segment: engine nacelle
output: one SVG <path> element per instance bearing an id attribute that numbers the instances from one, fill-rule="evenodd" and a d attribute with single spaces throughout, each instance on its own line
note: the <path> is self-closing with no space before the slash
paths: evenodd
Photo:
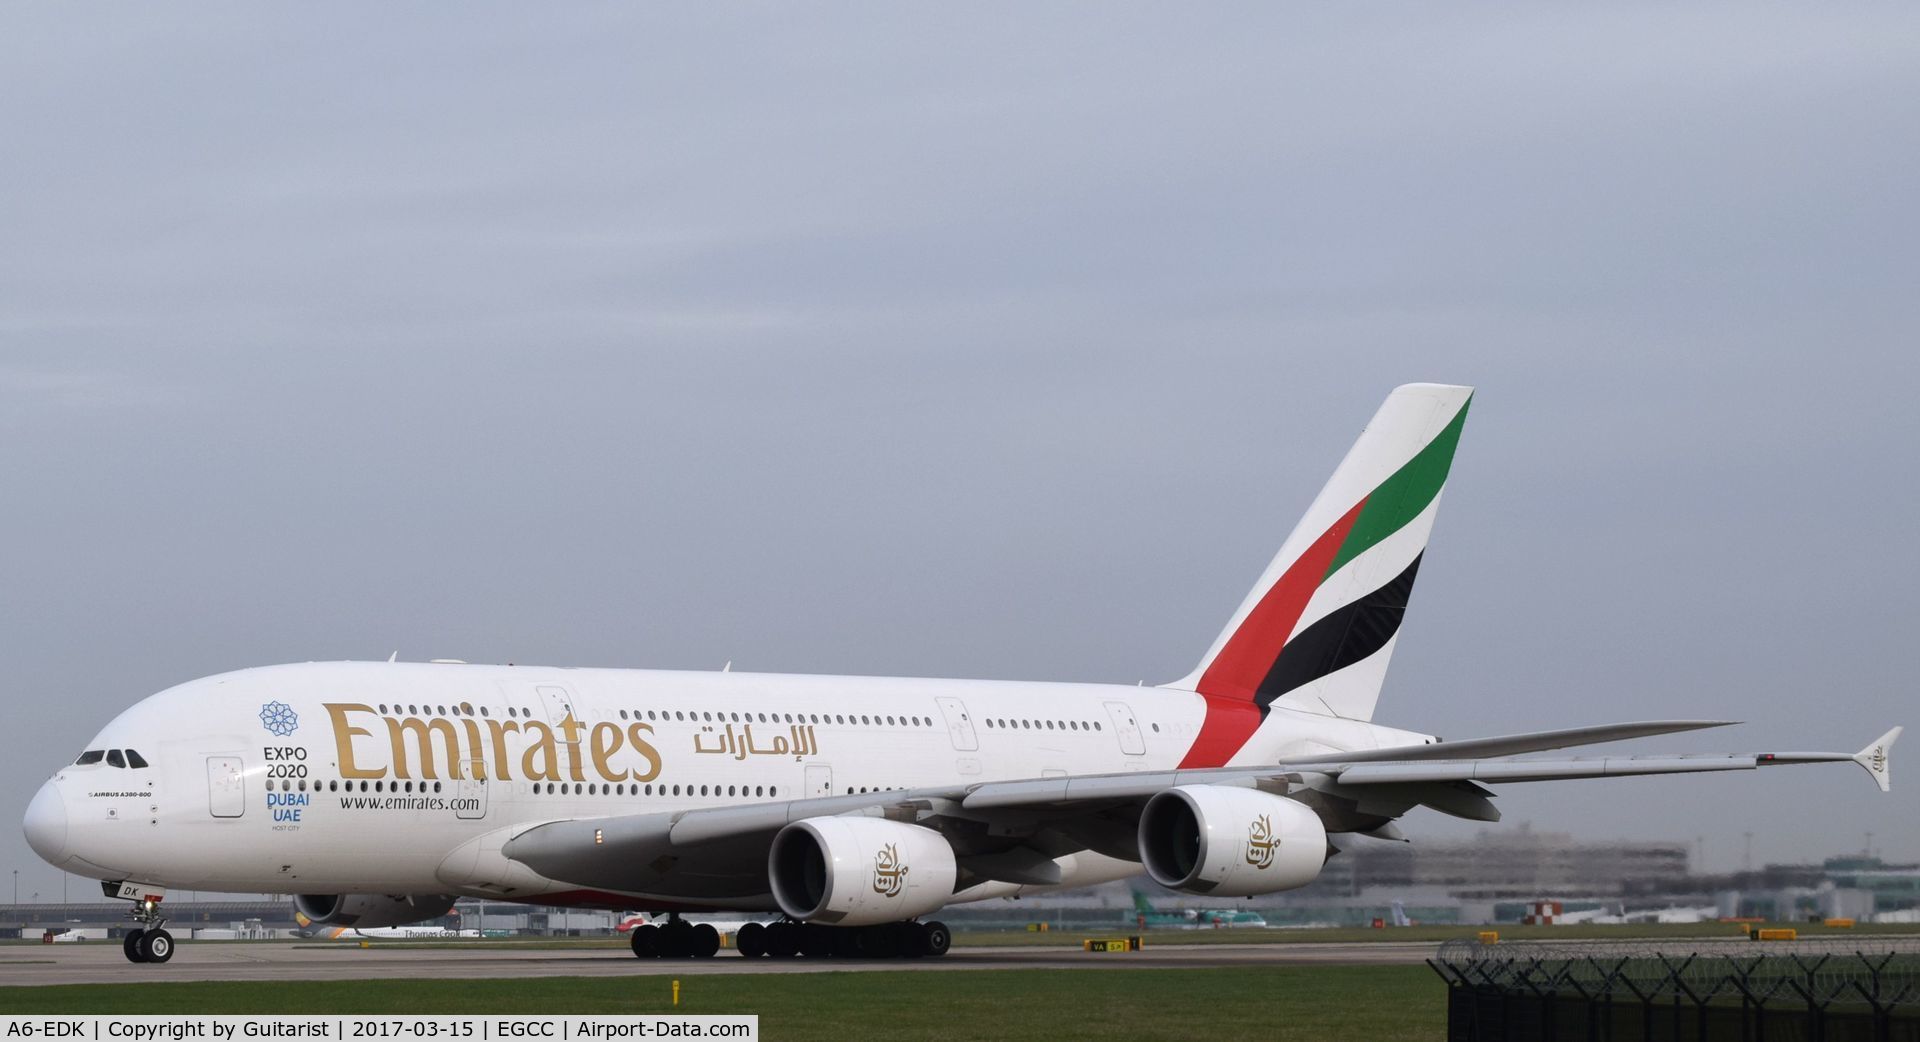
<path id="1" fill-rule="evenodd" d="M 769 874 L 773 895 L 783 912 L 795 920 L 843 926 L 862 926 L 913 918 L 940 909 L 952 898 L 957 869 L 954 850 L 940 833 L 923 827 L 878 818 L 814 817 L 789 824 L 776 835 L 769 854 Z"/>
<path id="2" fill-rule="evenodd" d="M 1299 802 L 1253 789 L 1189 784 L 1164 790 L 1149 799 L 1140 818 L 1138 836 L 1140 855 L 1150 877 L 1167 888 L 1217 896 L 1249 896 L 1276 892 L 1306 885 L 1317 877 L 1326 859 L 1327 841 L 1324 825 L 1315 812 Z"/>
<path id="3" fill-rule="evenodd" d="M 346 895 L 295 895 L 295 908 L 302 916 L 318 925 L 371 929 L 412 924 L 445 916 L 452 908 L 456 899 L 454 895 L 383 895 L 350 894 Z"/>

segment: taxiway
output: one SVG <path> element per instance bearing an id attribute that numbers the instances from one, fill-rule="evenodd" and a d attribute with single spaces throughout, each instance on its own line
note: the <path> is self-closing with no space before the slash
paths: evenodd
<path id="1" fill-rule="evenodd" d="M 710 959 L 642 960 L 613 947 L 545 949 L 477 944 L 470 949 L 376 944 L 370 947 L 322 943 L 181 943 L 171 963 L 156 966 L 127 963 L 117 941 L 79 944 L 0 946 L 0 986 L 181 981 L 266 981 L 372 979 L 462 979 L 579 976 L 628 976 L 900 970 L 925 972 L 1004 969 L 1077 968 L 1193 969 L 1266 964 L 1415 964 L 1434 956 L 1436 943 L 1152 944 L 1138 952 L 1094 954 L 1067 947 L 957 947 L 941 959 L 747 959 L 727 950 Z"/>

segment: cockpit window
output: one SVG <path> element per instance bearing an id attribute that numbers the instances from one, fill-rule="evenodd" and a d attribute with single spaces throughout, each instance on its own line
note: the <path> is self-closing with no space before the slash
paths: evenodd
<path id="1" fill-rule="evenodd" d="M 126 764 L 121 751 L 117 749 L 107 751 L 106 758 L 108 765 L 115 768 L 124 768 Z"/>
<path id="2" fill-rule="evenodd" d="M 104 758 L 104 751 L 100 750 L 87 750 L 81 754 L 75 762 L 75 765 L 90 765 L 99 763 Z"/>
<path id="3" fill-rule="evenodd" d="M 130 767 L 138 769 L 145 769 L 149 767 L 148 762 L 139 754 L 135 750 L 127 749 L 125 753 L 128 765 Z"/>

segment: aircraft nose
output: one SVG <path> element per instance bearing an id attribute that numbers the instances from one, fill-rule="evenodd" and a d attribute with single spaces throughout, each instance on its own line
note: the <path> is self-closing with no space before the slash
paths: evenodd
<path id="1" fill-rule="evenodd" d="M 62 865 L 67 857 L 68 835 L 68 817 L 64 797 L 54 782 L 50 781 L 43 784 L 28 806 L 23 823 L 23 829 L 29 845 L 43 859 L 56 866 Z"/>

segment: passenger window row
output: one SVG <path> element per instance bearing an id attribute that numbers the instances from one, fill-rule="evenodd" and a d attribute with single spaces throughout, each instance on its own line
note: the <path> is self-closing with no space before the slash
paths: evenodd
<path id="1" fill-rule="evenodd" d="M 377 708 L 382 715 L 388 714 L 390 710 L 394 714 L 405 713 L 413 715 L 467 716 L 490 717 L 490 712 L 487 706 L 481 706 L 477 711 L 471 703 L 460 703 L 452 705 L 421 705 L 413 704 L 403 705 L 397 704 L 380 704 Z M 509 708 L 508 715 L 530 715 L 523 709 L 516 711 Z"/>
<path id="2" fill-rule="evenodd" d="M 621 720 L 668 722 L 716 722 L 880 726 L 931 728 L 936 726 L 932 718 L 915 715 L 774 713 L 765 712 L 633 710 L 622 709 L 617 712 Z M 381 715 L 393 714 L 490 717 L 489 707 L 482 706 L 476 710 L 469 702 L 453 705 L 383 704 L 376 706 Z M 506 716 L 516 719 L 531 719 L 534 714 L 526 707 L 507 707 Z"/>
<path id="3" fill-rule="evenodd" d="M 534 782 L 529 791 L 535 795 L 646 796 L 680 796 L 777 797 L 778 786 L 710 785 L 681 785 L 573 783 Z M 314 779 L 311 784 L 312 792 L 358 792 L 422 794 L 443 792 L 442 781 L 347 781 Z M 308 779 L 282 779 L 278 786 L 281 791 L 309 791 Z M 274 789 L 274 781 L 270 778 L 267 783 L 268 790 Z"/>
<path id="4" fill-rule="evenodd" d="M 410 781 L 369 781 L 362 780 L 357 783 L 353 781 L 324 780 L 316 779 L 311 782 L 311 792 L 362 792 L 423 794 L 442 792 L 441 781 L 428 782 L 423 780 L 417 783 Z M 306 779 L 293 780 L 284 778 L 279 780 L 280 791 L 308 791 L 309 785 Z M 266 785 L 270 792 L 274 787 L 274 781 L 270 778 Z"/>
<path id="5" fill-rule="evenodd" d="M 1096 721 L 1067 721 L 993 718 L 984 721 L 989 729 L 1010 730 L 1044 730 L 1103 731 L 1102 725 Z"/>
<path id="6" fill-rule="evenodd" d="M 687 785 L 647 784 L 615 785 L 597 784 L 535 782 L 533 786 L 533 794 L 585 795 L 680 796 L 777 797 L 778 786 L 712 785 Z"/>
<path id="7" fill-rule="evenodd" d="M 672 722 L 694 722 L 838 725 L 843 726 L 881 726 L 929 728 L 935 726 L 932 719 L 913 715 L 774 713 L 759 712 L 703 711 L 630 711 L 622 709 L 618 712 L 621 720 Z"/>

